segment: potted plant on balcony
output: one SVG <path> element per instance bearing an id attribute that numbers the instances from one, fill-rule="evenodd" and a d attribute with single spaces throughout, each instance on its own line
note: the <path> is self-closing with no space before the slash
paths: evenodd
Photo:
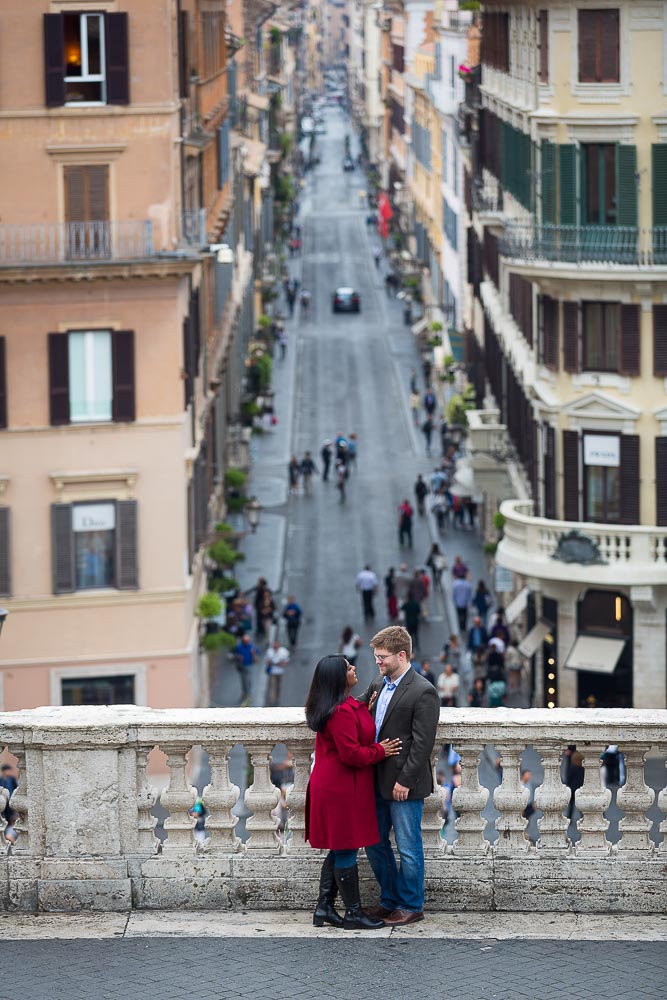
<path id="1" fill-rule="evenodd" d="M 223 626 L 224 608 L 223 603 L 218 593 L 208 592 L 200 597 L 197 607 L 196 614 L 203 626 L 203 634 L 200 634 L 200 647 L 207 653 L 208 669 L 208 688 L 210 692 L 214 682 L 220 651 L 224 649 L 230 650 L 235 647 L 237 640 L 235 636 L 225 630 Z"/>
<path id="2" fill-rule="evenodd" d="M 243 492 L 247 479 L 247 475 L 242 469 L 230 468 L 225 471 L 226 501 L 228 510 L 233 513 L 240 512 L 246 504 L 248 499 Z M 221 543 L 228 545 L 224 538 L 218 538 L 214 545 Z M 210 549 L 209 554 L 214 561 L 218 561 Z M 224 549 L 220 548 L 219 553 L 223 553 Z M 238 560 L 233 560 L 231 564 L 232 565 Z"/>

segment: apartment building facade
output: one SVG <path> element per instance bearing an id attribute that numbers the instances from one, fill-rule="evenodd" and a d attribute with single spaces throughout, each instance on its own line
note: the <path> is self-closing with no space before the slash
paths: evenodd
<path id="1" fill-rule="evenodd" d="M 244 295 L 243 216 L 232 210 L 237 178 L 229 115 L 228 32 L 224 4 L 215 0 L 184 0 L 165 15 L 165 3 L 147 0 L 140 7 L 114 1 L 42 2 L 29 11 L 17 3 L 5 4 L 0 14 L 2 38 L 2 225 L 0 229 L 0 400 L 0 594 L 11 613 L 0 660 L 0 701 L 6 710 L 43 704 L 134 702 L 160 708 L 208 704 L 207 676 L 198 652 L 196 603 L 204 582 L 202 545 L 219 500 L 224 467 L 233 456 L 244 343 L 253 327 L 252 304 Z M 220 261 L 209 244 L 237 247 Z M 22 45 L 8 45 L 20 24 Z"/>
<path id="2" fill-rule="evenodd" d="M 478 134 L 472 129 L 471 174 L 465 180 L 473 216 L 468 247 L 475 294 L 474 328 L 490 388 L 528 482 L 532 500 L 504 503 L 506 521 L 496 560 L 526 584 L 518 600 L 527 606 L 529 633 L 522 648 L 537 660 L 537 702 L 549 705 L 665 706 L 667 697 L 667 335 L 665 245 L 667 154 L 665 123 L 665 4 L 602 1 L 594 3 L 485 3 L 482 24 L 482 66 Z"/>

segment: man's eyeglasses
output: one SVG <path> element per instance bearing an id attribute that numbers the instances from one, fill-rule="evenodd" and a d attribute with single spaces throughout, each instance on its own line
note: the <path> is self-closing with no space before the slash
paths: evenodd
<path id="1" fill-rule="evenodd" d="M 377 662 L 382 663 L 383 663 L 388 659 L 395 654 L 387 654 L 381 655 L 375 654 L 375 658 Z"/>

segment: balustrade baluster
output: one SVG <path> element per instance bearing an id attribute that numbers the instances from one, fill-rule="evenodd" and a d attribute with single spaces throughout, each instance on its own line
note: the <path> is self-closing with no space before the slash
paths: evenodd
<path id="1" fill-rule="evenodd" d="M 239 819 L 232 811 L 240 795 L 239 787 L 230 781 L 229 770 L 229 755 L 232 745 L 217 744 L 204 747 L 209 756 L 211 782 L 204 788 L 202 798 L 205 807 L 209 813 L 205 822 L 205 827 L 211 834 L 209 845 L 211 849 L 239 850 L 242 843 L 234 831 Z"/>
<path id="2" fill-rule="evenodd" d="M 646 785 L 644 778 L 644 765 L 647 752 L 646 748 L 631 746 L 623 750 L 626 766 L 626 783 L 618 789 L 617 804 L 625 815 L 619 824 L 620 840 L 619 851 L 653 851 L 653 846 L 649 838 L 651 823 L 645 814 L 655 799 L 655 791 Z"/>
<path id="3" fill-rule="evenodd" d="M 294 784 L 287 794 L 287 804 L 289 812 L 288 828 L 291 834 L 288 847 L 291 852 L 304 850 L 310 852 L 311 848 L 305 841 L 305 811 L 306 791 L 310 774 L 312 750 L 310 746 L 297 747 L 291 751 L 294 763 Z"/>
<path id="4" fill-rule="evenodd" d="M 10 844 L 5 839 L 4 832 L 8 824 L 3 815 L 9 800 L 9 794 L 8 790 L 4 788 L 0 788 L 0 857 L 7 853 Z"/>
<path id="5" fill-rule="evenodd" d="M 461 785 L 453 790 L 452 805 L 459 815 L 455 823 L 457 839 L 453 846 L 453 852 L 458 855 L 479 855 L 488 851 L 489 843 L 484 839 L 483 834 L 487 824 L 481 813 L 488 801 L 489 790 L 480 784 L 478 770 L 479 760 L 484 748 L 482 743 L 466 742 L 461 745 L 457 744 L 456 748 L 461 757 Z"/>
<path id="6" fill-rule="evenodd" d="M 522 815 L 530 798 L 529 790 L 520 784 L 520 761 L 522 750 L 518 745 L 503 744 L 496 747 L 501 756 L 503 775 L 501 785 L 494 790 L 493 804 L 501 813 L 494 824 L 500 835 L 495 847 L 496 851 L 499 855 L 511 854 L 526 851 L 531 844 L 524 835 L 528 820 Z"/>
<path id="7" fill-rule="evenodd" d="M 600 764 L 600 758 L 606 747 L 605 745 L 588 743 L 576 744 L 582 755 L 584 768 L 584 783 L 575 793 L 575 805 L 584 814 L 577 824 L 577 829 L 580 834 L 580 840 L 575 846 L 576 852 L 592 855 L 609 854 L 610 844 L 605 835 L 610 823 L 603 815 L 611 801 L 611 791 L 603 786 Z"/>
<path id="8" fill-rule="evenodd" d="M 561 853 L 570 849 L 567 834 L 569 820 L 563 814 L 570 802 L 570 790 L 561 780 L 561 770 L 562 747 L 559 743 L 535 741 L 534 746 L 541 757 L 544 771 L 543 783 L 535 790 L 534 804 L 544 815 L 536 822 L 540 833 L 539 847 L 542 853 Z"/>
<path id="9" fill-rule="evenodd" d="M 245 805 L 253 814 L 246 822 L 246 829 L 252 834 L 246 846 L 250 850 L 280 850 L 280 845 L 276 837 L 278 819 L 271 815 L 280 798 L 280 791 L 271 783 L 270 774 L 271 749 L 264 744 L 245 745 L 254 769 L 254 783 L 246 790 L 244 798 Z"/>
<path id="10" fill-rule="evenodd" d="M 421 826 L 425 853 L 439 855 L 443 853 L 445 845 L 441 835 L 443 820 L 441 813 L 443 804 L 443 795 L 442 788 L 438 785 L 436 774 L 437 752 L 432 759 L 432 768 L 434 791 L 424 800 Z"/>
<path id="11" fill-rule="evenodd" d="M 147 779 L 147 762 L 151 747 L 138 747 L 136 753 L 137 806 L 138 814 L 138 848 L 141 853 L 154 854 L 159 844 L 159 840 L 153 832 L 158 818 L 153 815 L 151 811 L 156 801 L 157 795 L 156 791 Z"/>
<path id="12" fill-rule="evenodd" d="M 160 802 L 170 812 L 170 816 L 165 820 L 164 827 L 168 834 L 167 839 L 163 846 L 163 853 L 184 852 L 194 852 L 194 838 L 193 833 L 194 819 L 187 814 L 196 800 L 196 790 L 186 780 L 187 752 L 181 747 L 160 746 L 166 754 L 170 771 L 169 787 L 161 793 Z"/>
<path id="13" fill-rule="evenodd" d="M 661 855 L 667 856 L 667 775 L 666 781 L 658 796 L 658 806 L 665 817 L 660 824 L 659 831 L 662 835 L 662 840 L 658 849 Z M 661 753 L 664 754 L 667 748 L 661 747 Z M 665 764 L 667 769 L 667 760 Z"/>
<path id="14" fill-rule="evenodd" d="M 16 830 L 20 833 L 13 848 L 13 855 L 30 853 L 29 801 L 28 796 L 28 779 L 26 763 L 26 752 L 23 744 L 13 745 L 9 744 L 9 750 L 17 759 L 17 768 L 19 772 L 18 786 L 14 791 L 9 801 L 10 807 L 20 815 L 15 825 Z"/>

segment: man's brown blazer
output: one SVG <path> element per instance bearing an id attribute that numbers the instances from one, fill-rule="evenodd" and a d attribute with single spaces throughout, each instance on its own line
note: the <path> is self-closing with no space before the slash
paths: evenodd
<path id="1" fill-rule="evenodd" d="M 408 799 L 424 799 L 433 792 L 432 756 L 440 710 L 440 701 L 434 686 L 410 667 L 399 683 L 390 700 L 377 740 L 401 738 L 403 747 L 398 755 L 384 759 L 375 768 L 376 787 L 382 797 L 389 800 L 393 799 L 393 789 L 396 782 L 409 788 Z M 378 675 L 358 700 L 368 704 L 373 692 L 380 693 L 384 684 L 384 677 Z M 375 719 L 377 698 L 370 711 Z"/>

